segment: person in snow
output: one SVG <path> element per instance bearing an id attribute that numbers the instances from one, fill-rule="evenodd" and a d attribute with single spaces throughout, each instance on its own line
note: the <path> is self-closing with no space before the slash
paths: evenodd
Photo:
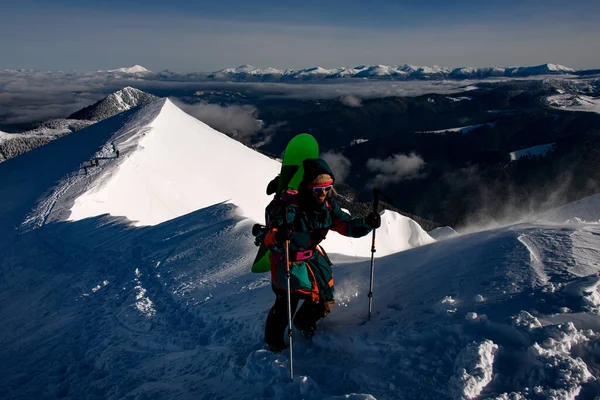
<path id="1" fill-rule="evenodd" d="M 264 339 L 272 351 L 283 351 L 287 346 L 284 340 L 284 333 L 288 324 L 286 267 L 285 258 L 285 242 L 289 240 L 291 308 L 294 326 L 307 338 L 313 337 L 317 321 L 329 314 L 334 304 L 334 282 L 331 262 L 324 251 L 319 245 L 330 229 L 348 237 L 363 237 L 382 224 L 380 215 L 373 212 L 366 217 L 354 217 L 343 211 L 339 205 L 331 196 L 335 179 L 331 170 L 325 161 L 320 159 L 308 159 L 303 162 L 304 174 L 297 192 L 290 190 L 283 193 L 269 204 L 266 210 L 267 231 L 263 242 L 271 251 L 270 256 L 272 288 L 276 296 L 275 302 L 267 316 Z M 304 300 L 300 308 L 296 311 L 300 300 Z"/>

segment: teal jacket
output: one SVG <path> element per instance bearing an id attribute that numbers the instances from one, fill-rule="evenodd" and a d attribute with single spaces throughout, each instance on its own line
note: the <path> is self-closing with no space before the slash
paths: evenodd
<path id="1" fill-rule="evenodd" d="M 305 165 L 305 178 L 300 185 L 299 191 L 287 191 L 271 202 L 266 211 L 268 231 L 264 242 L 271 251 L 271 273 L 273 290 L 277 293 L 284 293 L 287 289 L 285 257 L 285 244 L 277 240 L 275 232 L 286 227 L 291 227 L 293 232 L 289 247 L 290 258 L 291 292 L 316 302 L 329 302 L 334 300 L 334 282 L 331 262 L 319 244 L 324 240 L 329 231 L 332 230 L 349 237 L 361 237 L 370 233 L 372 229 L 366 223 L 364 217 L 354 217 L 343 211 L 335 200 L 329 199 L 322 205 L 316 204 L 306 189 L 306 181 L 311 182 L 318 174 L 325 173 L 333 175 L 323 160 L 311 160 L 313 164 Z"/>

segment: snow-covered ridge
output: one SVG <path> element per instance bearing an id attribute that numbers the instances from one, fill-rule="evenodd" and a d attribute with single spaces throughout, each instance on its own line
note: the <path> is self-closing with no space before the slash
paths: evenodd
<path id="1" fill-rule="evenodd" d="M 408 64 L 388 65 L 362 65 L 354 67 L 347 67 L 327 68 L 318 66 L 301 69 L 259 68 L 245 64 L 235 68 L 226 68 L 216 71 L 202 71 L 186 73 L 175 72 L 168 70 L 153 72 L 139 66 L 118 69 L 82 72 L 72 71 L 68 72 L 54 71 L 18 70 L 0 69 L 0 75 L 7 76 L 32 76 L 58 79 L 67 76 L 71 79 L 77 76 L 87 79 L 125 79 L 171 81 L 182 82 L 208 82 L 214 81 L 221 82 L 277 82 L 288 83 L 312 81 L 328 81 L 342 79 L 398 80 L 402 81 L 421 80 L 471 80 L 493 78 L 518 78 L 534 76 L 585 76 L 594 71 L 577 71 L 567 67 L 555 64 L 543 64 L 538 66 L 510 67 L 493 67 L 479 68 L 465 67 L 451 68 L 439 66 L 417 66 Z"/>
<path id="2" fill-rule="evenodd" d="M 494 122 L 489 122 L 487 123 L 479 124 L 466 126 L 462 127 L 448 128 L 439 130 L 431 131 L 426 131 L 416 132 L 419 133 L 431 133 L 444 134 L 450 132 L 456 133 L 460 133 L 464 134 L 469 132 L 475 129 L 480 128 L 485 126 L 494 127 L 496 123 Z"/>
<path id="3" fill-rule="evenodd" d="M 159 98 L 132 87 L 128 86 L 120 90 L 109 95 L 103 99 L 77 112 L 70 115 L 69 118 L 74 119 L 79 119 L 96 121 L 103 120 L 119 113 L 135 107 L 147 104 Z"/>
<path id="4" fill-rule="evenodd" d="M 452 69 L 439 66 L 416 66 L 408 64 L 402 65 L 363 65 L 350 68 L 344 67 L 328 69 L 320 66 L 297 70 L 287 69 L 268 68 L 264 69 L 256 68 L 250 65 L 243 65 L 236 68 L 227 68 L 207 74 L 207 78 L 218 80 L 243 80 L 247 79 L 256 80 L 293 80 L 351 78 L 438 79 L 442 78 L 459 79 L 477 79 L 493 77 L 519 77 L 541 75 L 564 74 L 575 73 L 574 69 L 555 64 L 544 64 L 537 66 L 515 67 L 504 68 L 500 67 L 480 68 L 461 67 Z"/>
<path id="5" fill-rule="evenodd" d="M 54 140 L 85 128 L 95 123 L 135 107 L 150 103 L 159 98 L 132 87 L 126 87 L 111 94 L 99 101 L 72 114 L 67 118 L 50 120 L 40 124 L 37 128 L 27 131 L 11 134 L 0 132 L 0 162 L 15 157 L 42 146 Z"/>
<path id="6" fill-rule="evenodd" d="M 145 106 L 128 118 L 128 122 L 117 131 L 112 139 L 101 147 L 106 150 L 98 155 L 97 159 L 106 160 L 93 184 L 74 200 L 69 219 L 75 221 L 104 214 L 125 217 L 139 226 L 153 226 L 201 209 L 223 203 L 231 203 L 238 207 L 238 212 L 241 217 L 264 223 L 264 209 L 271 199 L 264 190 L 270 180 L 279 173 L 280 167 L 279 163 L 245 146 L 185 113 L 168 99 L 162 99 Z M 387 210 L 382 217 L 382 226 L 377 243 L 377 257 L 435 242 L 414 220 Z M 370 237 L 350 239 L 331 232 L 323 244 L 329 253 L 365 257 L 370 256 Z M 123 155 L 119 160 L 115 155 L 116 149 Z M 94 166 L 87 171 L 95 172 Z"/>
<path id="7" fill-rule="evenodd" d="M 53 119 L 45 122 L 35 129 L 18 133 L 8 133 L 0 132 L 0 162 L 2 162 L 42 146 L 54 140 L 92 125 L 95 121 L 80 120 L 72 119 Z"/>
<path id="8" fill-rule="evenodd" d="M 558 223 L 578 223 L 585 222 L 589 223 L 600 224 L 600 194 L 596 194 L 548 211 L 542 213 L 536 216 L 536 219 Z"/>

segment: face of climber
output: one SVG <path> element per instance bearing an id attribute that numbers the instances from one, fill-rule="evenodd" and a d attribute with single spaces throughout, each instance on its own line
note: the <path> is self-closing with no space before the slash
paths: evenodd
<path id="1" fill-rule="evenodd" d="M 330 175 L 326 174 L 321 174 L 316 177 L 311 183 L 308 187 L 313 197 L 318 204 L 323 204 L 330 193 L 333 187 L 333 180 Z"/>

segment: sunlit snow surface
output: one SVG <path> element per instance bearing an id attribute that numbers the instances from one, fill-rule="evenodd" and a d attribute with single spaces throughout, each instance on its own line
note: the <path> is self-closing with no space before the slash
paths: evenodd
<path id="1" fill-rule="evenodd" d="M 8 399 L 217 399 L 553 399 L 596 398 L 600 392 L 600 275 L 600 197 L 595 196 L 541 215 L 531 222 L 455 237 L 376 259 L 372 320 L 367 322 L 370 261 L 349 256 L 354 250 L 347 244 L 346 255 L 334 255 L 337 306 L 321 324 L 312 341 L 298 340 L 294 345 L 294 381 L 288 381 L 288 353 L 269 353 L 262 342 L 264 320 L 273 299 L 268 275 L 249 272 L 256 251 L 250 235 L 252 203 L 234 190 L 210 206 L 202 188 L 186 188 L 204 179 L 218 192 L 224 180 L 217 156 L 209 180 L 204 170 L 195 168 L 202 158 L 187 159 L 193 151 L 176 147 L 166 139 L 167 133 L 195 144 L 192 130 L 179 136 L 193 120 L 185 120 L 164 101 L 120 115 L 0 164 L 0 320 L 0 394 Z M 425 243 L 415 222 L 386 212 L 376 248 L 385 248 L 385 236 L 402 236 L 407 248 Z M 127 204 L 122 174 L 145 183 L 134 187 L 126 196 L 137 196 L 139 211 Z M 203 141 L 217 154 L 227 153 L 232 143 L 210 138 Z M 261 193 L 271 177 L 248 173 L 247 177 Z M 130 213 L 139 212 L 136 226 L 115 211 L 117 206 Z M 90 213 L 65 221 L 77 207 Z M 92 157 L 100 161 L 84 175 L 83 168 Z M 196 205 L 176 198 L 198 195 Z M 190 168 L 184 173 L 167 163 Z M 370 250 L 370 239 L 365 237 L 363 246 Z M 117 159 L 113 145 L 123 150 Z M 104 200 L 105 209 L 93 204 Z"/>

